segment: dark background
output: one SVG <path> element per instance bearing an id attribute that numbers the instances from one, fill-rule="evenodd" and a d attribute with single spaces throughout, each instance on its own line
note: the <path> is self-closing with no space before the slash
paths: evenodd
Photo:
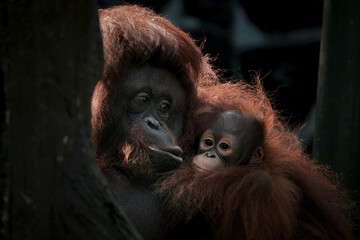
<path id="1" fill-rule="evenodd" d="M 161 1 L 125 1 L 129 3 L 139 4 L 151 8 L 191 35 L 200 43 L 205 40 L 203 53 L 209 53 L 211 57 L 215 57 L 214 67 L 222 69 L 224 78 L 238 81 L 239 79 L 250 82 L 255 74 L 259 73 L 265 87 L 273 101 L 274 108 L 279 111 L 285 122 L 289 124 L 291 128 L 296 129 L 302 128 L 299 135 L 308 153 L 312 154 L 312 143 L 314 128 L 314 116 L 318 71 L 323 1 L 319 0 L 290 1 L 282 0 L 271 1 L 263 0 L 201 0 L 197 1 L 185 0 L 163 0 Z M 102 8 L 125 3 L 121 1 L 109 0 L 99 0 L 99 6 Z"/>
<path id="2" fill-rule="evenodd" d="M 0 240 L 5 231 L 16 236 L 32 233 L 37 233 L 26 239 L 48 239 L 58 234 L 69 234 L 63 239 L 73 239 L 78 233 L 95 237 L 99 231 L 89 226 L 96 218 L 98 226 L 116 226 L 115 233 L 122 232 L 124 224 L 108 224 L 106 216 L 108 206 L 118 222 L 124 221 L 116 210 L 116 202 L 109 206 L 109 191 L 98 182 L 99 176 L 94 176 L 95 163 L 82 155 L 82 147 L 62 144 L 64 132 L 78 141 L 88 140 L 90 125 L 88 100 L 91 96 L 93 85 L 88 83 L 91 78 L 94 85 L 101 73 L 100 36 L 89 35 L 90 28 L 96 29 L 93 22 L 86 22 L 90 11 L 95 11 L 95 3 L 83 0 L 71 2 L 61 1 L 50 2 L 37 0 L 31 3 L 24 1 L 4 1 L 0 3 L 0 54 L 1 59 L 0 80 L 0 216 Z M 164 0 L 160 1 L 127 1 L 152 8 L 198 40 L 199 44 L 206 39 L 203 52 L 217 58 L 213 65 L 224 70 L 224 79 L 251 81 L 253 74 L 260 73 L 265 87 L 273 100 L 274 108 L 279 110 L 285 121 L 293 128 L 305 126 L 299 134 L 308 152 L 312 153 L 312 141 L 314 133 L 314 114 L 317 84 L 323 2 L 319 0 L 290 1 L 280 0 L 201 0 L 197 1 L 181 0 Z M 358 122 L 360 99 L 356 92 L 359 88 L 359 74 L 359 23 L 356 13 L 360 8 L 357 0 L 339 1 L 332 1 L 333 10 L 327 22 L 332 26 L 329 36 L 328 48 L 322 49 L 322 55 L 326 53 L 325 61 L 332 71 L 324 71 L 322 79 L 328 80 L 318 96 L 332 101 L 316 107 L 323 110 L 324 121 L 320 121 L 320 127 L 323 146 L 313 148 L 327 154 L 319 158 L 333 166 L 338 173 L 343 173 L 349 189 L 358 190 L 360 135 Z M 63 110 L 68 110 L 70 106 L 87 118 L 69 120 Z M 124 3 L 116 0 L 97 0 L 100 8 Z M 55 216 L 63 216 L 68 221 L 59 221 L 56 229 L 49 227 Z M 66 154 L 61 165 L 49 160 L 57 158 L 59 154 Z M 74 100 L 81 93 L 83 107 L 75 106 Z M 92 221 L 78 221 L 77 216 L 86 216 Z M 76 215 L 70 207 L 79 203 Z M 84 232 L 73 232 L 68 229 L 84 229 Z M 98 66 L 97 72 L 98 76 L 94 76 L 94 66 Z M 11 207 L 10 216 L 3 210 Z M 80 66 L 71 65 L 75 58 Z M 21 104 L 25 105 L 25 109 L 18 109 Z M 31 206 L 41 206 L 41 211 Z M 54 210 L 55 205 L 59 212 L 49 212 Z M 48 97 L 49 102 L 40 102 Z M 58 143 L 62 148 L 53 148 Z M 78 86 L 89 86 L 79 90 Z M 13 212 L 23 212 L 19 216 Z M 360 199 L 357 194 L 353 199 Z"/>

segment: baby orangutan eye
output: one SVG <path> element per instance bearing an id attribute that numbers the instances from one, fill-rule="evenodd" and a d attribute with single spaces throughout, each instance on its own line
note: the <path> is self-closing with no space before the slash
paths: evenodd
<path id="1" fill-rule="evenodd" d="M 213 145 L 213 141 L 210 139 L 205 139 L 204 141 L 207 146 L 212 146 Z"/>
<path id="2" fill-rule="evenodd" d="M 224 150 L 228 150 L 230 147 L 228 143 L 223 142 L 219 144 L 219 147 Z"/>

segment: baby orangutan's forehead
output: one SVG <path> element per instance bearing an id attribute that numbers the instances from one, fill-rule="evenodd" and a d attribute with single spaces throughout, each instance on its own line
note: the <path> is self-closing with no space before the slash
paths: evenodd
<path id="1" fill-rule="evenodd" d="M 248 114 L 245 112 L 237 111 L 233 110 L 231 111 L 226 111 L 220 114 L 219 116 L 213 125 L 213 130 L 217 132 L 221 132 L 234 133 L 245 130 L 252 121 L 252 117 Z"/>

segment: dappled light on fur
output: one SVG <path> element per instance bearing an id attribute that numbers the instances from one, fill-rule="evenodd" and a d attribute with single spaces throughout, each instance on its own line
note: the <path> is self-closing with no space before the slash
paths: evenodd
<path id="1" fill-rule="evenodd" d="M 126 143 L 122 146 L 122 149 L 121 149 L 124 155 L 124 161 L 127 165 L 129 162 L 129 157 L 131 153 L 133 150 L 132 146 L 130 144 Z"/>

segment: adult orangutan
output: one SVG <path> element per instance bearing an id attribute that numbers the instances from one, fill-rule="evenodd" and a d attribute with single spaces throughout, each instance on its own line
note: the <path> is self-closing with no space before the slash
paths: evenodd
<path id="1" fill-rule="evenodd" d="M 254 85 L 247 85 L 241 82 L 237 84 L 222 84 L 203 87 L 202 96 L 207 104 L 195 112 L 193 118 L 196 128 L 195 137 L 198 144 L 192 148 L 193 152 L 185 153 L 186 164 L 170 173 L 158 186 L 157 191 L 165 200 L 170 228 L 169 239 L 337 239 L 351 239 L 351 228 L 344 211 L 352 205 L 350 201 L 331 176 L 335 176 L 325 167 L 317 164 L 304 154 L 296 134 L 290 131 L 281 122 L 272 107 L 259 82 Z M 229 110 L 245 113 L 250 116 L 226 116 L 218 113 Z M 235 150 L 229 154 L 223 150 L 229 149 L 228 143 L 235 144 Z M 253 135 L 246 138 L 236 137 L 244 132 Z M 251 123 L 245 128 L 238 126 L 247 122 Z M 240 157 L 242 152 L 248 152 L 247 157 Z M 231 134 L 234 141 L 225 141 Z M 216 147 L 217 158 L 211 149 Z M 259 161 L 250 162 L 253 156 Z M 206 156 L 201 155 L 204 151 L 208 151 Z M 256 154 L 256 150 L 261 148 L 260 152 Z M 200 157 L 202 162 L 196 160 Z"/>
<path id="2" fill-rule="evenodd" d="M 103 78 L 97 83 L 92 100 L 92 123 L 93 139 L 98 164 L 128 216 L 142 236 L 146 239 L 161 239 L 164 225 L 162 211 L 157 198 L 153 196 L 151 187 L 163 173 L 179 166 L 182 161 L 181 155 L 182 151 L 179 140 L 184 128 L 191 129 L 191 122 L 187 120 L 196 100 L 196 82 L 208 72 L 210 77 L 214 75 L 201 52 L 190 37 L 167 21 L 150 10 L 136 6 L 120 6 L 99 11 L 101 32 L 103 41 L 105 62 Z"/>

